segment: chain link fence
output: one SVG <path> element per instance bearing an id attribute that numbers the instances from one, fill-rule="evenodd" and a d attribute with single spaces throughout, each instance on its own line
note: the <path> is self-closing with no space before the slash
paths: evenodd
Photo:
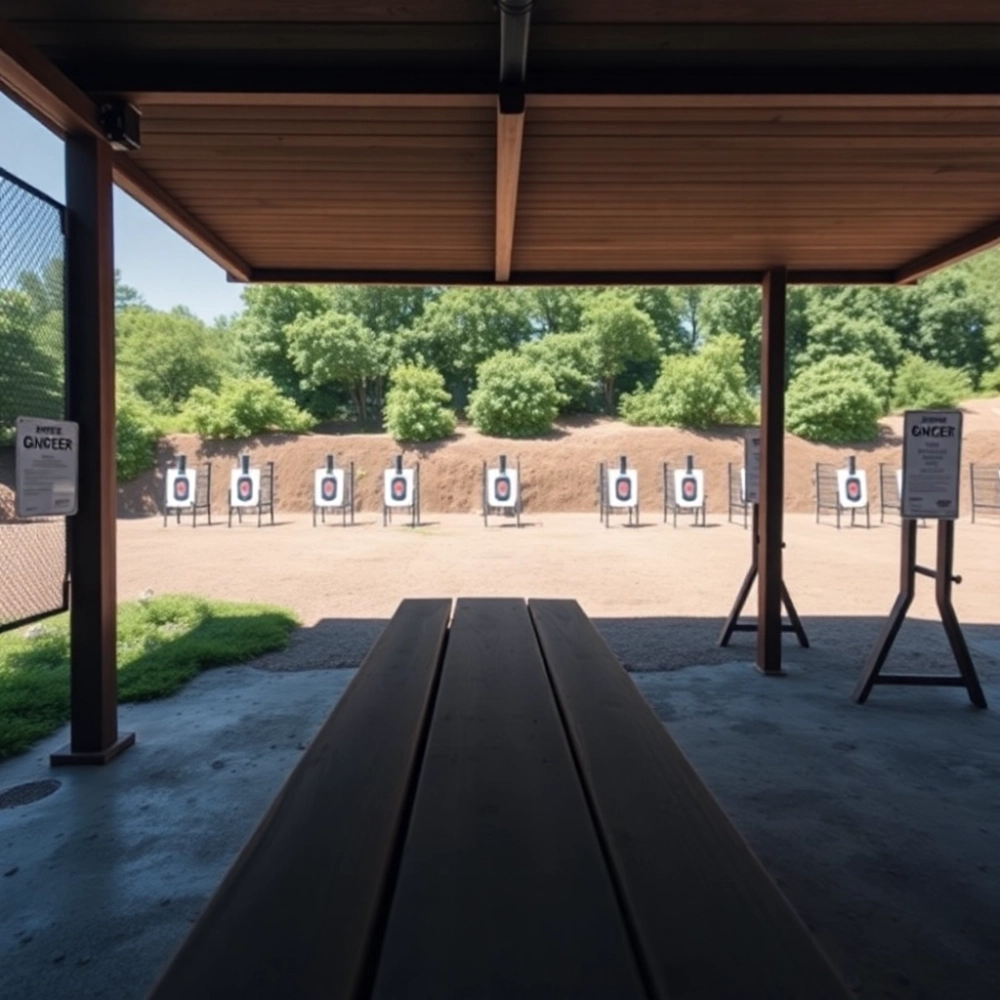
<path id="1" fill-rule="evenodd" d="M 17 417 L 65 418 L 64 208 L 0 168 L 0 631 L 66 608 L 67 567 L 65 518 L 20 519 L 15 514 L 15 426 Z"/>

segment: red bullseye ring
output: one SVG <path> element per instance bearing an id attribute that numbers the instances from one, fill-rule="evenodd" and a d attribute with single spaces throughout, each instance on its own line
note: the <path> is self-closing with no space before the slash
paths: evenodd
<path id="1" fill-rule="evenodd" d="M 510 481 L 506 478 L 497 478 L 495 482 L 495 495 L 498 500 L 505 501 L 509 499 L 510 495 Z"/>
<path id="2" fill-rule="evenodd" d="M 692 501 L 696 499 L 698 494 L 697 481 L 693 478 L 687 477 L 682 482 L 682 495 L 685 500 Z"/>
<path id="3" fill-rule="evenodd" d="M 849 500 L 854 501 L 860 500 L 861 494 L 861 490 L 860 481 L 856 479 L 849 479 L 847 482 L 847 495 Z"/>
<path id="4" fill-rule="evenodd" d="M 391 496 L 397 501 L 406 499 L 407 494 L 407 484 L 405 478 L 401 477 L 394 477 L 391 483 Z"/>
<path id="5" fill-rule="evenodd" d="M 248 478 L 241 478 L 238 482 L 238 495 L 240 499 L 245 501 L 250 499 L 252 497 L 253 489 L 252 481 Z"/>
<path id="6" fill-rule="evenodd" d="M 617 498 L 621 501 L 628 501 L 631 497 L 631 492 L 632 488 L 631 481 L 628 477 L 620 477 L 616 480 L 615 487 L 615 493 Z"/>
<path id="7" fill-rule="evenodd" d="M 322 482 L 322 495 L 325 500 L 331 501 L 335 499 L 337 495 L 337 484 L 335 479 L 331 477 L 329 478 L 325 478 Z"/>
<path id="8" fill-rule="evenodd" d="M 174 496 L 176 500 L 183 501 L 187 499 L 189 493 L 188 480 L 179 478 L 175 480 L 174 487 Z"/>

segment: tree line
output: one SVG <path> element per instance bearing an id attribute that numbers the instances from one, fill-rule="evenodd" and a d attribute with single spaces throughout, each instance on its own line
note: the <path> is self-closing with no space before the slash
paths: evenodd
<path id="1" fill-rule="evenodd" d="M 182 306 L 166 313 L 150 309 L 137 291 L 118 281 L 116 294 L 119 430 L 127 473 L 144 464 L 150 440 L 167 430 L 189 430 L 215 437 L 241 437 L 272 430 L 302 431 L 327 421 L 388 430 L 401 440 L 427 440 L 450 434 L 460 416 L 490 435 L 527 436 L 545 433 L 560 415 L 603 412 L 636 424 L 670 424 L 692 427 L 749 423 L 756 419 L 761 341 L 761 290 L 755 286 L 652 288 L 422 288 L 367 286 L 248 286 L 240 312 L 207 325 Z M 879 418 L 895 406 L 945 406 L 976 392 L 1000 392 L 1000 252 L 991 250 L 908 287 L 792 287 L 788 292 L 786 385 L 789 429 L 813 440 L 852 442 L 876 437 Z M 55 263 L 47 273 L 23 275 L 15 289 L 0 290 L 0 401 L 5 383 L 43 387 L 59 375 L 51 332 L 61 309 L 61 276 Z M 17 416 L 0 402 L 0 434 Z"/>

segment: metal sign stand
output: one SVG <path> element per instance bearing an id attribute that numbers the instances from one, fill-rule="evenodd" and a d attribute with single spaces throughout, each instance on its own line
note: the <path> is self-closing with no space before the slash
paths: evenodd
<path id="1" fill-rule="evenodd" d="M 859 705 L 865 702 L 875 684 L 965 687 L 972 703 L 981 708 L 987 708 L 987 703 L 952 603 L 952 584 L 961 584 L 961 577 L 953 574 L 955 520 L 939 520 L 938 530 L 936 568 L 932 570 L 917 564 L 917 519 L 905 518 L 902 524 L 900 590 L 889 617 L 866 663 L 852 697 Z M 935 597 L 945 631 L 959 671 L 958 675 L 905 674 L 881 672 L 915 595 L 917 573 L 935 580 Z"/>
<path id="2" fill-rule="evenodd" d="M 721 633 L 718 645 L 724 647 L 728 645 L 734 632 L 756 632 L 758 628 L 757 622 L 740 622 L 739 618 L 758 574 L 759 518 L 759 505 L 754 502 L 752 514 L 752 551 L 751 564 Z M 788 591 L 786 584 L 782 580 L 782 601 L 789 619 L 789 623 L 782 623 L 782 632 L 794 632 L 801 647 L 809 649 L 809 642 L 803 626 Z"/>

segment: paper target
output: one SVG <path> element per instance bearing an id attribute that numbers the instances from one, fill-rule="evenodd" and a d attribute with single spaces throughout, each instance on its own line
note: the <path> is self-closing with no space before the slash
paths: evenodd
<path id="1" fill-rule="evenodd" d="M 232 507 L 250 507 L 257 506 L 260 498 L 260 469 L 249 469 L 246 473 L 239 469 L 234 469 L 231 473 L 230 502 Z"/>
<path id="2" fill-rule="evenodd" d="M 345 477 L 344 469 L 336 468 L 327 472 L 326 468 L 315 470 L 314 495 L 314 506 L 319 507 L 334 507 L 338 508 L 344 505 L 345 499 L 345 491 L 344 487 Z"/>
<path id="3" fill-rule="evenodd" d="M 677 507 L 690 509 L 701 508 L 704 504 L 704 477 L 703 470 L 697 469 L 688 470 L 684 469 L 675 469 L 674 474 L 674 499 Z"/>
<path id="4" fill-rule="evenodd" d="M 517 506 L 519 485 L 518 480 L 518 473 L 516 469 L 507 468 L 506 470 L 492 469 L 487 470 L 487 493 L 489 505 L 493 507 L 506 508 L 513 508 Z"/>
<path id="5" fill-rule="evenodd" d="M 636 507 L 638 500 L 637 472 L 633 469 L 626 470 L 623 474 L 619 469 L 609 469 L 607 473 L 608 481 L 607 487 L 608 506 L 616 508 L 632 508 Z"/>
<path id="6" fill-rule="evenodd" d="M 746 468 L 744 467 L 740 469 L 740 502 L 744 504 L 748 502 L 747 498 L 746 477 Z"/>
<path id="7" fill-rule="evenodd" d="M 166 507 L 173 509 L 182 508 L 182 509 L 191 508 L 194 504 L 196 492 L 197 476 L 196 471 L 188 469 L 183 472 L 175 467 L 166 471 Z"/>
<path id="8" fill-rule="evenodd" d="M 387 469 L 384 474 L 384 502 L 386 507 L 411 507 L 414 502 L 414 469 L 403 469 L 399 471 L 395 469 Z"/>
<path id="9" fill-rule="evenodd" d="M 865 508 L 868 502 L 866 475 L 863 470 L 856 470 L 852 473 L 847 469 L 837 469 L 837 477 L 838 499 L 841 507 L 847 509 Z"/>

